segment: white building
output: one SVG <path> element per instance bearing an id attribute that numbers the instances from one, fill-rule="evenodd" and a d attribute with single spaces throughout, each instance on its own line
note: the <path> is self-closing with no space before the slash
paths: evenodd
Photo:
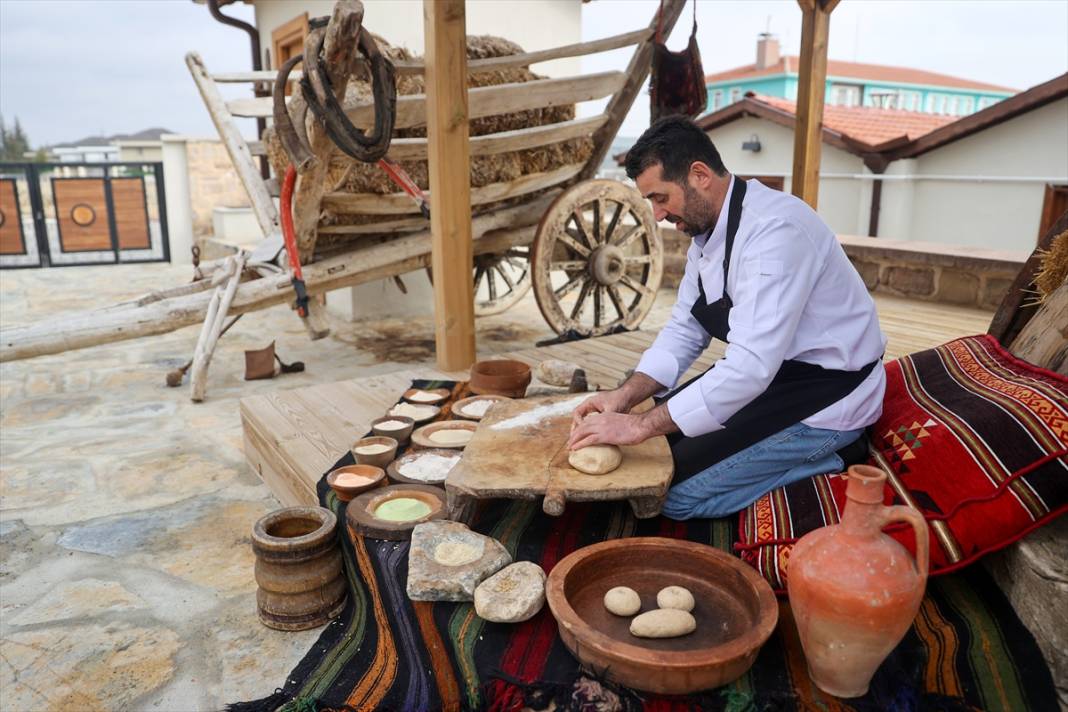
<path id="1" fill-rule="evenodd" d="M 863 107 L 825 106 L 818 211 L 836 233 L 1030 252 L 1040 234 L 1068 208 L 1068 77 L 1067 73 L 964 118 Z M 790 191 L 794 136 L 794 103 L 788 100 L 750 95 L 737 103 L 697 120 L 709 133 L 729 170 L 743 176 L 759 177 L 772 186 Z"/>

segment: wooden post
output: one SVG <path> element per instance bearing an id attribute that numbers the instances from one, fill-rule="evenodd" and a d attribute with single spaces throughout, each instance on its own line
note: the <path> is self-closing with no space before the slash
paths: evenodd
<path id="1" fill-rule="evenodd" d="M 803 14 L 801 47 L 796 108 L 796 121 L 792 178 L 792 193 L 806 202 L 815 210 L 818 202 L 819 170 L 821 151 L 821 137 L 827 66 L 827 52 L 830 14 L 839 0 L 798 0 Z"/>
<path id="2" fill-rule="evenodd" d="M 466 370 L 475 360 L 474 300 L 472 273 L 473 265 L 470 195 L 470 171 L 466 55 L 465 0 L 424 0 L 425 72 L 429 171 L 431 196 L 432 266 L 434 277 L 435 322 L 437 365 L 443 371 Z"/>

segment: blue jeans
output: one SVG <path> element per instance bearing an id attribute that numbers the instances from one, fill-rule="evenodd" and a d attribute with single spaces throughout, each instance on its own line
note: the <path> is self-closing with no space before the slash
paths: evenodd
<path id="1" fill-rule="evenodd" d="M 859 439 L 865 429 L 838 431 L 815 428 L 799 423 L 764 439 L 674 486 L 669 490 L 662 512 L 667 517 L 678 520 L 721 517 L 739 511 L 770 491 L 799 480 L 819 474 L 840 472 L 845 464 L 835 451 Z"/>

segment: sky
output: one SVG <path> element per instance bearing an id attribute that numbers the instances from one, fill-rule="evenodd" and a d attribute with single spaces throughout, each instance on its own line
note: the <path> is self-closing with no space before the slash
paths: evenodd
<path id="1" fill-rule="evenodd" d="M 79 139 L 88 135 L 128 133 L 159 125 L 177 133 L 204 136 L 217 135 L 183 61 L 186 51 L 197 50 L 210 68 L 250 69 L 249 42 L 244 32 L 214 22 L 205 6 L 188 0 L 0 0 L 0 113 L 9 126 L 17 116 L 34 147 Z M 828 55 L 832 59 L 914 67 L 1024 89 L 1068 71 L 1068 0 L 843 0 L 832 14 Z M 799 53 L 801 13 L 795 0 L 700 0 L 697 8 L 698 40 L 707 74 L 754 62 L 757 33 L 769 30 L 778 37 L 786 54 Z M 633 30 L 647 23 L 657 9 L 657 0 L 596 0 L 583 5 L 583 39 L 594 39 Z M 624 69 L 630 56 L 627 49 L 585 58 L 583 72 Z M 648 98 L 642 94 L 621 129 L 620 136 L 637 136 L 648 123 Z M 672 49 L 681 49 L 689 38 L 691 10 L 689 4 L 668 43 Z M 252 21 L 252 7 L 239 3 L 225 7 L 225 13 Z M 596 103 L 581 106 L 582 116 L 599 111 Z M 231 96 L 241 96 L 246 89 L 232 87 Z M 254 132 L 250 121 L 242 127 L 248 135 Z M 511 0 L 467 0 L 472 2 L 505 2 Z"/>

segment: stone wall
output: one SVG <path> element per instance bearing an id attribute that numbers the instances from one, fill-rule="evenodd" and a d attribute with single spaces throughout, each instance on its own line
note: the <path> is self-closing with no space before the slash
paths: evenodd
<path id="1" fill-rule="evenodd" d="M 1025 252 L 992 250 L 942 244 L 840 235 L 839 241 L 870 291 L 893 294 L 916 299 L 996 309 L 1028 256 Z M 690 238 L 674 229 L 662 227 L 661 234 L 664 245 L 664 287 L 677 288 L 683 274 Z"/>
<path id="2" fill-rule="evenodd" d="M 198 239 L 213 234 L 213 209 L 218 206 L 234 208 L 250 206 L 247 196 L 222 141 L 191 139 L 186 144 L 190 198 L 194 238 Z"/>

